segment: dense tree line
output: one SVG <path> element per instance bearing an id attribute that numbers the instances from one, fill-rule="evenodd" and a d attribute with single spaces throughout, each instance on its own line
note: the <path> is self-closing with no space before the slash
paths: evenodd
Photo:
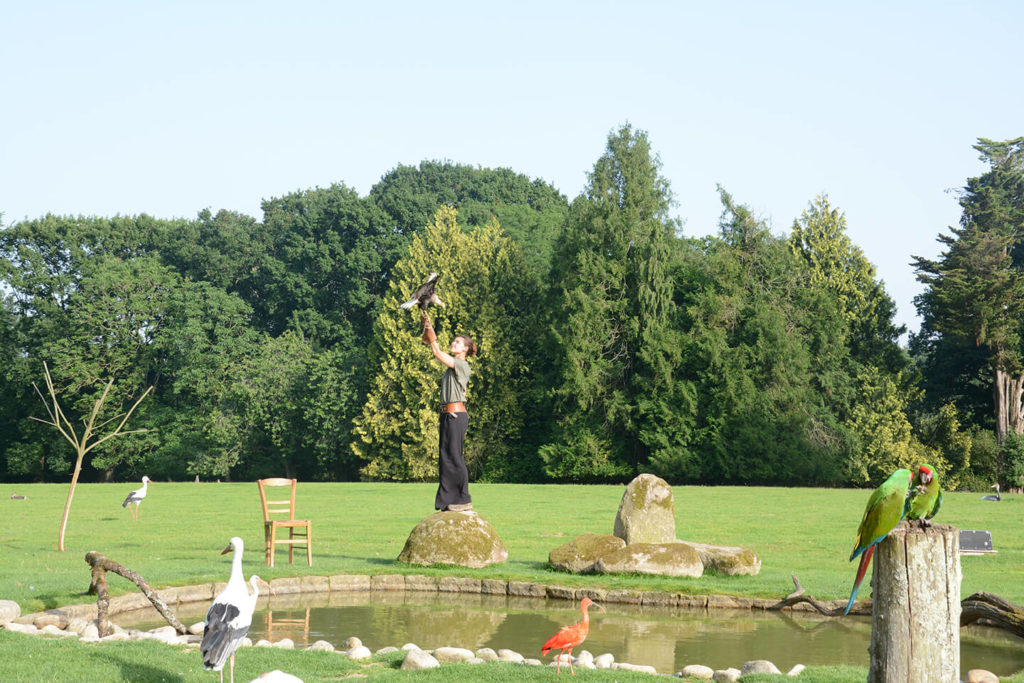
<path id="1" fill-rule="evenodd" d="M 878 483 L 895 467 L 929 461 L 950 485 L 974 486 L 1024 475 L 1023 324 L 1024 140 L 978 143 L 992 170 L 968 181 L 960 197 L 964 219 L 940 240 L 948 248 L 939 260 L 914 260 L 927 291 L 917 301 L 925 322 L 906 350 L 899 346 L 894 304 L 863 252 L 849 239 L 845 215 L 824 195 L 812 198 L 787 235 L 780 235 L 721 187 L 722 216 L 706 237 L 683 237 L 669 184 L 646 133 L 626 124 L 610 134 L 581 194 L 570 202 L 552 185 L 506 170 L 433 162 L 394 168 L 364 197 L 341 183 L 264 200 L 262 220 L 229 211 L 202 211 L 194 218 L 48 216 L 6 224 L 0 232 L 0 454 L 5 480 L 62 480 L 73 456 L 58 434 L 32 418 L 45 412 L 36 390 L 47 362 L 65 410 L 84 416 L 111 377 L 115 381 L 106 405 L 130 406 L 149 386 L 154 389 L 131 419 L 149 431 L 102 445 L 89 461 L 83 479 L 291 476 L 324 480 L 429 480 L 436 476 L 436 368 L 419 340 L 419 317 L 397 305 L 433 269 L 448 307 L 431 311 L 442 342 L 461 332 L 477 340 L 466 456 L 474 480 L 616 482 L 646 470 L 678 483 L 834 485 Z"/>

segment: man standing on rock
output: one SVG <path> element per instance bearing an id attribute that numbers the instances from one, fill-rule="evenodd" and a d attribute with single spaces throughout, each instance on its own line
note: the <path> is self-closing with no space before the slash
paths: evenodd
<path id="1" fill-rule="evenodd" d="M 463 454 L 464 439 L 468 426 L 468 415 L 465 405 L 471 369 L 466 358 L 477 354 L 477 346 L 471 338 L 464 335 L 456 336 L 450 347 L 450 354 L 442 351 L 439 346 L 430 319 L 424 311 L 422 318 L 423 332 L 422 340 L 430 349 L 437 360 L 447 368 L 441 378 L 439 388 L 440 409 L 439 428 L 439 484 L 435 500 L 435 509 L 445 511 L 472 511 L 472 504 L 468 489 L 468 473 Z"/>

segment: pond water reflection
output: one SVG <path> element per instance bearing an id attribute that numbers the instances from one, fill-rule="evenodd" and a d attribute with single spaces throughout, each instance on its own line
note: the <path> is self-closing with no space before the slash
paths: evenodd
<path id="1" fill-rule="evenodd" d="M 579 621 L 578 604 L 537 598 L 418 592 L 328 593 L 261 597 L 249 636 L 276 641 L 290 637 L 301 648 L 323 638 L 340 648 L 347 637 L 357 635 L 370 650 L 413 642 L 426 650 L 447 645 L 468 648 L 512 649 L 529 657 L 540 657 L 540 646 L 563 625 Z M 608 604 L 606 613 L 592 611 L 590 635 L 582 647 L 597 655 L 610 651 L 618 661 L 650 665 L 661 673 L 673 673 L 688 664 L 702 664 L 716 668 L 738 667 L 751 659 L 769 659 L 785 672 L 795 664 L 816 665 L 845 664 L 867 666 L 871 622 L 864 617 L 831 619 L 808 613 L 719 610 L 710 611 Z M 1024 669 L 1024 641 L 991 628 L 969 627 L 961 631 L 961 669 L 985 668 L 1002 677 Z M 116 616 L 114 620 L 125 628 L 149 628 L 164 624 L 153 610 Z M 182 607 L 177 614 L 186 625 L 203 620 L 208 605 L 198 604 Z"/>

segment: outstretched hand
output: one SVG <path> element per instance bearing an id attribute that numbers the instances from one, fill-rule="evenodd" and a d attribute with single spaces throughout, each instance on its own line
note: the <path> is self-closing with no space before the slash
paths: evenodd
<path id="1" fill-rule="evenodd" d="M 436 335 L 429 318 L 425 312 L 424 312 L 421 319 L 423 326 L 423 334 L 422 338 L 423 344 L 429 346 L 436 341 Z"/>

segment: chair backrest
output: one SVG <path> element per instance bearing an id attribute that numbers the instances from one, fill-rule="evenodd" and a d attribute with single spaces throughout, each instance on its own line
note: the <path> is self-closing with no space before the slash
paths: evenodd
<path id="1" fill-rule="evenodd" d="M 269 478 L 257 480 L 259 488 L 264 519 L 265 522 L 272 521 L 271 515 L 285 515 L 288 520 L 295 520 L 295 492 L 297 480 L 284 478 Z M 282 499 L 268 500 L 266 487 L 286 487 L 290 487 L 290 495 L 288 499 Z M 284 495 L 282 492 L 275 495 Z"/>

